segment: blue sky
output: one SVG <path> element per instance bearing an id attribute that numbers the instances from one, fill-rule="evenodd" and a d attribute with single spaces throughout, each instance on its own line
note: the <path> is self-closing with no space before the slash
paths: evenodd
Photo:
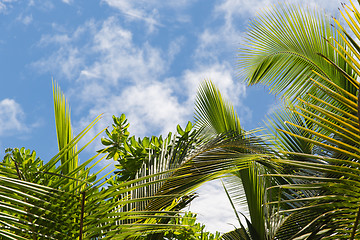
<path id="1" fill-rule="evenodd" d="M 268 8 L 279 1 L 271 0 L 137 0 L 95 0 L 91 1 L 63 0 L 0 0 L 0 70 L 1 74 L 0 103 L 0 154 L 1 158 L 6 147 L 24 147 L 36 150 L 38 155 L 45 161 L 56 154 L 57 146 L 54 124 L 51 79 L 53 78 L 59 83 L 71 106 L 73 126 L 78 132 L 102 112 L 104 117 L 91 134 L 95 133 L 107 126 L 111 125 L 111 116 L 125 113 L 129 119 L 131 135 L 142 136 L 165 134 L 170 131 L 174 131 L 177 124 L 185 125 L 187 121 L 193 120 L 194 99 L 199 82 L 209 78 L 218 85 L 224 96 L 233 102 L 240 117 L 242 125 L 247 130 L 259 127 L 266 114 L 276 107 L 275 97 L 267 94 L 264 87 L 246 87 L 237 76 L 236 61 L 237 48 L 242 41 L 249 19 L 253 18 L 259 10 Z M 221 190 L 215 183 L 200 188 L 200 197 L 193 205 L 191 210 L 200 213 L 200 220 L 208 224 L 208 229 L 226 231 L 234 228 L 227 223 L 237 224 Z M 306 2 L 307 6 L 325 8 L 330 14 L 335 14 L 340 1 L 334 0 L 322 0 L 300 1 L 291 2 Z M 92 147 L 91 152 L 101 146 L 97 143 Z"/>

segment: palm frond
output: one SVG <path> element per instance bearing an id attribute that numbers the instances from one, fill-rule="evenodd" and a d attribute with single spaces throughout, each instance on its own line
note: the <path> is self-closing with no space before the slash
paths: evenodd
<path id="1" fill-rule="evenodd" d="M 244 132 L 241 127 L 239 119 L 234 108 L 230 103 L 223 99 L 220 92 L 211 81 L 204 81 L 199 87 L 196 99 L 195 106 L 195 123 L 197 128 L 203 128 L 208 131 L 212 134 L 227 133 L 225 132 L 233 131 L 239 134 L 245 133 Z"/>
<path id="2" fill-rule="evenodd" d="M 283 128 L 278 130 L 290 138 L 296 138 L 300 141 L 309 143 L 314 146 L 311 153 L 304 153 L 292 151 L 283 151 L 287 159 L 276 158 L 272 160 L 280 164 L 289 166 L 293 169 L 291 174 L 281 174 L 280 177 L 291 179 L 292 184 L 282 184 L 272 187 L 287 191 L 300 192 L 301 194 L 292 194 L 292 198 L 272 202 L 268 204 L 294 204 L 294 208 L 280 210 L 279 214 L 289 215 L 279 230 L 277 236 L 282 236 L 287 240 L 292 233 L 291 238 L 303 236 L 308 237 L 312 236 L 316 239 L 342 239 L 349 239 L 350 232 L 360 229 L 356 223 L 359 201 L 358 187 L 360 179 L 358 173 L 360 151 L 358 122 L 345 117 L 342 111 L 338 111 L 337 105 L 346 106 L 347 113 L 357 116 L 357 110 L 354 105 L 357 104 L 356 99 L 348 97 L 350 93 L 343 89 L 339 90 L 331 90 L 326 86 L 317 81 L 318 89 L 331 97 L 333 102 L 339 102 L 333 106 L 325 105 L 317 102 L 304 101 L 300 99 L 302 104 L 289 109 L 294 117 L 312 124 L 306 126 L 293 122 L 285 121 L 285 123 L 298 131 Z M 289 228 L 299 229 L 290 233 Z M 302 228 L 289 227 L 295 224 Z M 315 194 L 304 194 L 310 190 Z M 298 211 L 303 211 L 303 215 L 299 215 Z"/>
<path id="3" fill-rule="evenodd" d="M 65 148 L 71 142 L 73 138 L 73 134 L 71 124 L 70 109 L 65 97 L 57 83 L 53 81 L 53 92 L 54 104 L 55 122 L 59 151 Z M 61 162 L 63 167 L 62 172 L 66 174 L 74 170 L 78 166 L 79 162 L 77 155 L 75 154 L 77 151 L 77 147 L 75 144 L 62 158 Z"/>
<path id="4" fill-rule="evenodd" d="M 243 157 L 243 151 L 239 151 L 236 135 L 220 135 L 214 139 L 198 142 L 196 132 L 192 135 L 174 136 L 171 147 L 164 146 L 160 152 L 155 154 L 149 152 L 149 162 L 145 163 L 134 180 L 122 182 L 107 186 L 114 176 L 109 178 L 103 177 L 99 179 L 89 174 L 90 169 L 94 168 L 103 158 L 97 159 L 101 152 L 81 164 L 69 167 L 68 163 L 73 161 L 77 156 L 88 144 L 76 152 L 75 146 L 100 118 L 99 116 L 77 136 L 68 138 L 57 154 L 45 164 L 31 151 L 23 149 L 15 149 L 8 153 L 0 166 L 0 236 L 5 239 L 132 239 L 136 237 L 178 229 L 187 226 L 168 224 L 168 220 L 178 217 L 179 206 L 191 200 L 193 191 L 203 183 L 248 166 L 248 162 L 260 156 L 249 156 Z M 64 116 L 58 118 L 57 126 L 67 126 L 57 132 L 69 133 L 70 124 L 63 96 L 58 88 L 54 88 L 59 99 L 54 101 L 63 104 L 55 104 L 58 113 Z M 59 123 L 66 120 L 68 124 Z M 91 163 L 97 158 L 96 164 Z"/>
<path id="5" fill-rule="evenodd" d="M 268 218 L 271 224 L 276 223 L 269 237 L 277 239 L 354 239 L 359 233 L 359 172 L 359 147 L 360 143 L 359 118 L 359 86 L 358 79 L 360 66 L 358 62 L 360 54 L 360 48 L 353 36 L 360 37 L 360 14 L 352 2 L 350 7 L 344 4 L 342 14 L 354 34 L 348 34 L 338 20 L 334 18 L 337 28 L 331 26 L 330 21 L 321 13 L 293 7 L 281 6 L 265 14 L 252 24 L 247 40 L 247 45 L 240 50 L 240 61 L 239 66 L 243 68 L 249 84 L 263 83 L 270 86 L 272 91 L 283 94 L 283 98 L 291 100 L 292 104 L 287 104 L 287 108 L 273 115 L 267 123 L 273 138 L 271 142 L 278 155 L 274 154 L 262 159 L 269 164 L 276 163 L 278 172 L 265 173 L 277 182 L 267 189 L 267 195 L 275 193 L 279 198 L 267 198 L 266 209 L 270 209 Z"/>
<path id="6" fill-rule="evenodd" d="M 239 146 L 247 146 L 239 150 L 246 154 L 262 153 L 267 152 L 267 148 L 263 141 L 258 138 L 246 133 L 241 127 L 239 119 L 233 107 L 230 103 L 223 99 L 220 92 L 211 81 L 205 81 L 199 88 L 196 100 L 195 119 L 196 121 L 195 125 L 200 129 L 204 129 L 206 134 L 205 136 L 226 133 L 239 135 Z M 252 226 L 257 231 L 257 235 L 263 239 L 265 236 L 265 214 L 263 206 L 266 186 L 266 184 L 260 176 L 263 172 L 264 168 L 256 162 L 251 162 L 246 169 L 233 173 L 232 180 L 238 182 L 233 178 L 238 178 L 242 184 L 234 187 L 230 182 L 229 187 L 229 195 L 233 198 L 247 203 L 248 208 L 251 220 Z"/>
<path id="7" fill-rule="evenodd" d="M 291 5 L 280 5 L 275 8 L 261 15 L 258 19 L 253 21 L 251 25 L 244 45 L 239 50 L 239 67 L 250 85 L 255 84 L 260 82 L 270 86 L 271 91 L 278 93 L 283 93 L 283 96 L 291 98 L 292 101 L 300 94 L 306 92 L 311 93 L 316 90 L 308 81 L 309 77 L 313 78 L 319 81 L 319 76 L 313 72 L 317 71 L 320 75 L 333 80 L 335 84 L 353 93 L 357 90 L 347 81 L 344 76 L 325 59 L 320 54 L 326 56 L 330 61 L 334 62 L 349 75 L 353 77 L 353 72 L 348 66 L 347 59 L 342 58 L 344 42 L 342 38 L 331 25 L 326 15 L 321 11 L 305 9 L 299 6 Z M 327 39 L 333 39 L 340 44 L 334 48 L 327 43 Z"/>

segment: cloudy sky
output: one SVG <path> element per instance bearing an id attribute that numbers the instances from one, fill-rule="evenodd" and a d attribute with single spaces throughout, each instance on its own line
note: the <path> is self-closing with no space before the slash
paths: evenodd
<path id="1" fill-rule="evenodd" d="M 243 38 L 249 20 L 254 18 L 259 11 L 273 6 L 278 0 L 135 0 L 94 0 L 90 1 L 66 0 L 0 0 L 0 73 L 1 78 L 0 99 L 0 158 L 7 147 L 24 147 L 36 150 L 38 155 L 45 161 L 56 153 L 57 145 L 54 125 L 51 81 L 52 77 L 59 83 L 71 106 L 73 127 L 78 130 L 85 126 L 99 114 L 103 113 L 104 117 L 94 129 L 94 133 L 111 124 L 111 116 L 125 113 L 131 125 L 130 133 L 137 136 L 160 135 L 174 130 L 177 124 L 185 125 L 187 121 L 193 120 L 194 99 L 199 82 L 209 78 L 216 83 L 224 96 L 233 102 L 241 119 L 242 126 L 246 129 L 252 129 L 260 126 L 265 114 L 276 107 L 275 97 L 267 94 L 265 87 L 246 87 L 237 76 L 236 62 L 237 49 Z M 206 223 L 210 231 L 227 231 L 232 229 L 236 222 L 226 198 L 218 184 L 210 184 L 199 189 L 200 196 L 193 204 L 191 210 L 199 213 L 200 220 Z M 330 15 L 337 14 L 337 8 L 341 5 L 339 0 L 312 0 L 304 1 L 294 0 L 294 2 L 314 7 L 326 8 Z"/>

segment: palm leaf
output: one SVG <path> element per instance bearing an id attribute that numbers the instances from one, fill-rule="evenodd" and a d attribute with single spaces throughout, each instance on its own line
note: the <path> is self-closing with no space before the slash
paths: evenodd
<path id="1" fill-rule="evenodd" d="M 61 91 L 60 87 L 57 83 L 53 81 L 53 92 L 54 104 L 55 122 L 59 151 L 66 147 L 71 142 L 73 138 L 73 134 L 71 126 L 71 122 L 70 111 L 69 107 L 64 95 Z M 65 175 L 74 169 L 78 166 L 78 158 L 76 154 L 77 150 L 77 146 L 75 144 L 72 148 L 67 151 L 66 155 L 63 156 L 61 162 L 63 167 L 62 171 Z"/>
<path id="2" fill-rule="evenodd" d="M 344 53 L 341 47 L 344 46 L 343 38 L 336 32 L 325 14 L 320 11 L 312 11 L 297 6 L 281 5 L 259 16 L 258 20 L 254 20 L 251 25 L 244 45 L 239 50 L 239 67 L 247 80 L 249 84 L 255 84 L 260 82 L 270 86 L 271 91 L 278 93 L 282 93 L 293 100 L 300 94 L 306 92 L 312 92 L 317 90 L 308 81 L 309 77 L 313 78 L 319 81 L 319 76 L 313 72 L 317 71 L 320 75 L 333 80 L 335 84 L 353 93 L 356 91 L 351 84 L 344 80 L 346 78 L 325 59 L 318 54 L 325 55 L 330 61 L 334 62 L 350 76 L 353 76 L 352 70 L 349 69 L 347 59 L 340 56 Z M 327 39 L 333 39 L 339 43 L 335 49 L 327 43 Z"/>
<path id="3" fill-rule="evenodd" d="M 239 135 L 239 146 L 247 146 L 239 150 L 246 154 L 266 152 L 266 148 L 260 139 L 252 136 L 241 129 L 240 122 L 238 117 L 232 105 L 223 99 L 220 92 L 211 81 L 205 81 L 200 87 L 197 93 L 195 114 L 196 126 L 200 129 L 205 129 L 206 136 L 210 137 L 216 134 L 226 133 Z M 252 226 L 262 240 L 265 236 L 265 215 L 263 207 L 266 184 L 259 176 L 265 169 L 256 162 L 251 162 L 247 168 L 238 172 L 234 173 L 232 183 L 237 183 L 241 182 L 241 184 L 233 184 L 229 183 L 229 195 L 234 199 L 240 199 L 240 203 L 246 201 L 251 219 Z"/>
<path id="4" fill-rule="evenodd" d="M 279 172 L 267 175 L 279 180 L 268 190 L 268 194 L 274 191 L 280 196 L 277 200 L 270 200 L 267 204 L 272 211 L 268 219 L 281 219 L 281 224 L 272 229 L 275 239 L 353 239 L 358 231 L 358 175 L 357 170 L 359 151 L 358 98 L 356 94 L 358 87 L 357 77 L 359 66 L 356 60 L 359 48 L 354 40 L 334 18 L 340 30 L 330 27 L 330 23 L 322 14 L 289 7 L 281 7 L 266 14 L 253 24 L 248 39 L 248 45 L 241 49 L 240 67 L 245 67 L 246 76 L 250 85 L 260 82 L 270 86 L 272 91 L 283 94 L 284 98 L 289 98 L 294 104 L 288 104 L 288 109 L 278 112 L 268 122 L 269 129 L 274 138 L 271 142 L 280 155 L 272 155 L 271 161 L 282 168 L 278 168 Z M 352 13 L 348 13 L 350 28 L 357 31 L 359 24 L 359 15 L 353 4 Z M 344 9 L 349 9 L 345 4 Z"/>
<path id="5" fill-rule="evenodd" d="M 347 106 L 348 113 L 356 115 L 357 108 L 352 107 L 357 101 L 353 98 L 349 98 L 350 93 L 344 93 L 344 89 L 340 90 L 331 90 L 317 81 L 319 89 L 332 98 L 332 102 L 339 102 L 334 107 L 328 106 L 324 107 L 320 104 L 314 104 L 314 102 L 302 101 L 302 106 L 296 106 L 297 108 L 290 109 L 293 115 L 310 123 L 312 127 L 302 126 L 298 123 L 284 122 L 299 132 L 280 129 L 278 130 L 284 134 L 316 146 L 319 150 L 313 156 L 313 152 L 308 154 L 289 151 L 283 152 L 289 157 L 285 159 L 272 159 L 277 163 L 289 166 L 294 170 L 290 175 L 282 174 L 281 177 L 293 179 L 289 181 L 297 184 L 283 184 L 273 187 L 293 191 L 315 191 L 317 195 L 292 194 L 293 199 L 275 201 L 268 204 L 289 203 L 298 205 L 292 209 L 283 209 L 278 213 L 287 215 L 291 213 L 286 219 L 283 225 L 279 230 L 277 236 L 282 236 L 286 239 L 304 236 L 322 239 L 349 239 L 350 233 L 359 229 L 356 222 L 358 211 L 358 191 L 359 179 L 358 175 L 359 145 L 359 135 L 358 122 L 350 119 L 345 120 L 342 111 L 338 111 L 337 105 Z M 303 227 L 297 231 L 288 232 L 289 228 L 295 229 L 294 224 Z M 308 211 L 307 215 L 296 213 L 300 211 Z M 314 159 L 311 162 L 305 159 Z M 299 131 L 305 133 L 300 135 Z"/>

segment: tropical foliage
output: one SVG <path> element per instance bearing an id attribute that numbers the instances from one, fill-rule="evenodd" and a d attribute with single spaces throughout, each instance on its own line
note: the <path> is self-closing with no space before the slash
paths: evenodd
<path id="1" fill-rule="evenodd" d="M 216 240 L 220 239 L 220 234 L 221 233 L 217 232 L 214 234 L 205 231 L 205 225 L 196 222 L 196 214 L 190 213 L 192 212 L 186 212 L 183 218 L 175 218 L 170 221 L 170 224 L 182 225 L 191 226 L 188 228 L 180 228 L 179 230 L 175 231 L 170 231 L 165 233 L 164 236 L 165 239 L 174 240 L 190 239 L 195 240 Z"/>
<path id="2" fill-rule="evenodd" d="M 78 135 L 74 137 L 71 130 L 69 107 L 58 85 L 54 84 L 55 115 L 59 148 L 59 153 L 46 163 L 36 157 L 36 152 L 23 149 L 8 149 L 5 157 L 0 166 L 0 186 L 1 210 L 0 235 L 2 239 L 133 239 L 137 238 L 154 239 L 161 239 L 166 235 L 171 236 L 191 233 L 203 239 L 213 239 L 219 236 L 203 232 L 203 228 L 191 221 L 189 215 L 182 216 L 179 211 L 195 197 L 194 191 L 200 184 L 245 167 L 252 157 L 241 157 L 244 153 L 233 148 L 237 141 L 236 136 L 223 134 L 210 139 L 199 139 L 199 131 L 193 130 L 190 122 L 184 130 L 178 125 L 178 134 L 170 134 L 165 139 L 153 137 L 136 140 L 128 135 L 126 119 L 124 115 L 119 118 L 114 117 L 113 131 L 105 130 L 109 139 L 102 139 L 105 149 L 101 150 L 93 157 L 80 164 L 77 156 L 91 141 L 78 151 L 76 146 L 79 141 L 91 128 L 99 120 L 100 116 L 96 119 Z M 118 173 L 114 175 L 108 174 L 96 179 L 102 173 L 103 169 L 95 173 L 95 169 L 105 157 L 119 160 Z M 197 227 L 201 234 L 196 231 L 190 227 Z"/>
<path id="3" fill-rule="evenodd" d="M 262 199 L 259 203 L 265 213 L 261 218 L 266 223 L 264 232 L 251 218 L 248 225 L 225 235 L 227 239 L 360 239 L 358 175 L 359 147 L 359 115 L 358 84 L 359 67 L 358 58 L 360 49 L 354 37 L 359 38 L 360 15 L 354 4 L 350 7 L 344 4 L 342 14 L 353 32 L 348 34 L 338 20 L 332 19 L 336 27 L 332 27 L 327 17 L 319 12 L 312 12 L 289 6 L 282 6 L 267 13 L 252 23 L 245 46 L 240 49 L 239 66 L 243 68 L 245 78 L 250 85 L 261 83 L 267 85 L 283 98 L 284 106 L 270 116 L 267 122 L 267 146 L 272 148 L 267 157 L 256 161 L 266 167 L 266 172 L 258 171 L 256 175 L 265 177 L 272 183 L 262 185 L 266 194 L 257 196 Z M 229 190 L 230 200 L 241 194 L 232 181 Z M 250 210 L 250 217 L 254 213 Z"/>
<path id="4" fill-rule="evenodd" d="M 265 84 L 283 100 L 283 105 L 268 118 L 263 131 L 244 131 L 233 106 L 222 97 L 220 91 L 209 81 L 205 81 L 199 88 L 196 102 L 194 127 L 189 121 L 185 129 L 178 126 L 175 134 L 170 133 L 165 137 L 130 137 L 126 116 L 113 117 L 112 130 L 104 129 L 106 137 L 101 140 L 104 147 L 93 157 L 80 164 L 78 155 L 89 143 L 78 150 L 77 143 L 100 120 L 100 116 L 75 137 L 71 129 L 70 110 L 65 98 L 57 84 L 53 86 L 56 130 L 58 139 L 59 153 L 45 163 L 37 157 L 35 152 L 23 148 L 8 149 L 0 167 L 0 239 L 203 239 L 220 239 L 219 233 L 211 234 L 203 231 L 205 227 L 195 222 L 196 215 L 181 212 L 196 196 L 194 190 L 203 183 L 227 175 L 224 187 L 240 227 L 220 237 L 226 240 L 238 239 L 257 240 L 280 239 L 360 239 L 360 150 L 359 100 L 360 50 L 360 13 L 351 1 L 351 6 L 343 5 L 344 26 L 336 19 L 331 20 L 322 12 L 286 5 L 271 10 L 252 22 L 245 44 L 239 49 L 239 66 L 248 85 Z M 116 169 L 105 175 L 98 167 L 101 161 L 117 161 Z M 237 206 L 247 204 L 249 218 L 237 211 Z"/>

